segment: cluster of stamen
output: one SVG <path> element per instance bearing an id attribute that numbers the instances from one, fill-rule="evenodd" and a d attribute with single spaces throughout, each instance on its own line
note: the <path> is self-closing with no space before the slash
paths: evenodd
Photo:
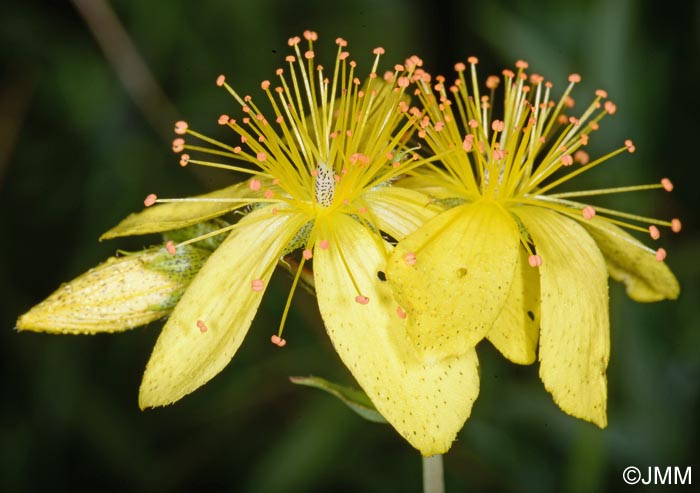
<path id="1" fill-rule="evenodd" d="M 248 187 L 252 193 L 248 197 L 163 199 L 151 193 L 143 203 L 148 207 L 157 203 L 196 201 L 230 202 L 233 210 L 249 211 L 256 207 L 270 206 L 270 214 L 303 214 L 312 227 L 304 233 L 301 258 L 277 334 L 272 337 L 272 342 L 281 347 L 286 343 L 281 336 L 293 294 L 305 263 L 313 258 L 313 249 L 330 250 L 330 240 L 319 236 L 318 221 L 336 212 L 351 215 L 374 232 L 379 232 L 361 198 L 362 192 L 391 181 L 423 162 L 405 144 L 413 130 L 413 120 L 403 94 L 423 61 L 414 56 L 378 78 L 377 67 L 384 48 L 374 49 L 375 60 L 368 80 L 363 84 L 355 73 L 356 63 L 350 59 L 346 40 L 337 38 L 336 63 L 331 73 L 326 76 L 323 66 L 317 64 L 313 44 L 317 39 L 316 33 L 307 30 L 302 37 L 292 37 L 287 42 L 295 53 L 284 58 L 289 68 L 277 68 L 278 86 L 265 79 L 260 85 L 274 114 L 274 118 L 268 120 L 250 95 L 241 95 L 230 86 L 223 75 L 217 76 L 216 85 L 225 89 L 240 105 L 244 116 L 239 121 L 223 113 L 217 123 L 232 130 L 240 137 L 240 144 L 229 145 L 195 131 L 184 121 L 175 122 L 172 150 L 180 155 L 180 166 L 196 165 L 227 169 L 250 176 Z M 192 157 L 196 153 L 242 161 L 240 166 Z M 177 244 L 167 243 L 165 249 L 174 256 L 178 247 L 222 232 L 218 231 Z M 359 289 L 352 272 L 348 272 L 356 291 L 355 302 L 363 306 L 371 301 Z M 251 291 L 263 292 L 266 284 L 259 278 L 250 281 Z M 337 245 L 337 254 L 342 257 L 342 245 Z M 196 323 L 203 334 L 204 321 Z"/>
<path id="2" fill-rule="evenodd" d="M 440 157 L 445 168 L 429 165 L 432 171 L 452 184 L 462 200 L 473 201 L 485 199 L 497 200 L 506 205 L 527 204 L 549 208 L 578 220 L 591 221 L 594 217 L 634 230 L 648 232 L 654 241 L 660 237 L 659 226 L 670 227 L 673 232 L 680 232 L 680 220 L 665 221 L 598 207 L 571 199 L 575 198 L 662 188 L 669 192 L 674 188 L 669 179 L 663 178 L 660 183 L 562 193 L 547 193 L 565 182 L 623 152 L 635 153 L 635 145 L 628 138 L 620 148 L 592 161 L 584 148 L 588 143 L 590 134 L 598 129 L 603 118 L 616 112 L 617 108 L 604 90 L 597 90 L 593 101 L 579 117 L 564 114 L 575 105 L 569 93 L 582 78 L 577 74 L 569 75 L 569 83 L 558 103 L 551 96 L 552 84 L 537 74 L 526 74 L 527 61 L 516 61 L 517 71 L 503 70 L 502 75 L 505 95 L 502 119 L 492 118 L 492 102 L 501 78 L 491 75 L 486 81 L 487 94 L 481 95 L 476 73 L 477 57 L 469 57 L 468 64 L 458 63 L 454 66 L 459 77 L 448 87 L 443 76 L 434 77 L 420 69 L 414 73 L 413 80 L 417 86 L 415 93 L 422 104 L 409 110 L 416 117 L 418 134 L 432 152 Z M 532 239 L 524 236 L 521 241 L 529 254 L 529 264 L 534 267 L 542 266 L 542 258 L 534 252 Z M 664 249 L 653 250 L 634 242 L 635 248 L 644 248 L 661 261 L 667 256 Z M 648 227 L 638 226 L 637 222 L 648 223 Z"/>

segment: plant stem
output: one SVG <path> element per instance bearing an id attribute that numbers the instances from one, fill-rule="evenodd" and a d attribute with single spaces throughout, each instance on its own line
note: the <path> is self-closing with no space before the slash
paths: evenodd
<path id="1" fill-rule="evenodd" d="M 444 493 L 443 464 L 442 455 L 440 454 L 428 457 L 422 457 L 423 479 L 423 493 Z"/>

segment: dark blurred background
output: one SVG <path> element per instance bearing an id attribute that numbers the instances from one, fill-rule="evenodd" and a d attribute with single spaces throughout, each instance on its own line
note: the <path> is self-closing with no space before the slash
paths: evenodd
<path id="1" fill-rule="evenodd" d="M 609 427 L 604 431 L 563 414 L 543 389 L 535 367 L 515 367 L 482 342 L 482 390 L 471 417 L 445 460 L 447 491 L 523 492 L 646 491 L 644 487 L 626 488 L 620 475 L 626 466 L 694 466 L 694 484 L 700 483 L 699 434 L 700 349 L 698 193 L 691 185 L 698 176 L 698 73 L 700 2 L 683 0 L 475 1 L 323 0 L 288 2 L 282 0 L 170 2 L 79 0 L 72 2 L 3 2 L 0 12 L 0 323 L 2 382 L 0 420 L 0 491 L 241 491 L 245 492 L 312 491 L 420 491 L 420 457 L 390 427 L 364 422 L 327 394 L 289 384 L 287 376 L 313 374 L 352 383 L 326 338 L 313 299 L 300 290 L 285 335 L 290 344 L 282 351 L 269 344 L 291 281 L 278 274 L 240 353 L 218 378 L 172 407 L 141 413 L 136 405 L 140 377 L 161 324 L 117 335 L 74 337 L 14 332 L 15 318 L 67 281 L 121 249 L 138 249 L 157 238 L 140 238 L 99 243 L 96 238 L 126 215 L 140 209 L 147 192 L 179 197 L 230 184 L 232 176 L 180 168 L 170 149 L 172 122 L 180 116 L 215 136 L 226 137 L 215 124 L 219 113 L 237 114 L 235 102 L 212 83 L 221 72 L 243 93 L 255 93 L 287 54 L 286 39 L 311 27 L 320 33 L 317 52 L 333 57 L 337 35 L 348 39 L 351 52 L 366 72 L 374 46 L 386 47 L 386 68 L 414 53 L 424 58 L 428 70 L 451 75 L 454 62 L 478 55 L 483 77 L 525 58 L 561 90 L 570 72 L 584 75 L 574 95 L 582 108 L 597 87 L 606 88 L 619 110 L 591 140 L 591 152 L 599 156 L 632 137 L 637 148 L 584 177 L 584 187 L 654 182 L 667 175 L 677 183 L 673 194 L 654 191 L 613 198 L 615 207 L 659 217 L 682 217 L 685 231 L 660 239 L 669 253 L 668 263 L 681 281 L 682 293 L 678 301 L 641 305 L 628 300 L 621 285 L 611 285 L 612 355 L 609 371 Z M 133 43 L 153 77 L 153 86 L 128 55 Z M 114 18 L 124 26 L 126 38 L 115 29 Z"/>

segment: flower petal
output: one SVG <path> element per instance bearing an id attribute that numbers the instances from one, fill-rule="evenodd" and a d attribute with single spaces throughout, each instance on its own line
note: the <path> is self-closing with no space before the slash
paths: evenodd
<path id="1" fill-rule="evenodd" d="M 529 266 L 527 253 L 524 248 L 520 248 L 515 273 L 508 297 L 501 312 L 487 335 L 487 339 L 507 358 L 514 363 L 527 365 L 533 363 L 536 358 L 536 350 L 539 336 L 540 310 L 541 303 L 538 271 Z"/>
<path id="2" fill-rule="evenodd" d="M 194 247 L 182 247 L 175 256 L 171 256 L 162 248 L 152 248 L 136 253 L 110 259 L 62 286 L 45 300 L 18 319 L 17 328 L 23 330 L 69 334 L 90 334 L 121 331 L 144 325 L 164 317 L 170 312 L 186 287 L 207 259 L 210 252 Z"/>
<path id="3" fill-rule="evenodd" d="M 111 239 L 117 237 L 155 233 L 187 227 L 197 223 L 209 220 L 245 206 L 245 203 L 237 202 L 203 202 L 176 202 L 160 204 L 149 207 L 140 212 L 131 214 L 114 227 L 101 236 L 100 240 Z M 248 180 L 240 183 L 192 198 L 212 199 L 231 198 L 245 198 L 260 193 L 251 191 Z"/>
<path id="4" fill-rule="evenodd" d="M 515 221 L 495 203 L 484 201 L 453 208 L 437 216 L 398 244 L 387 266 L 387 277 L 399 301 L 408 315 L 408 334 L 417 350 L 426 361 L 435 361 L 447 356 L 462 354 L 471 349 L 488 333 L 502 309 L 508 295 L 516 267 L 519 244 L 519 235 Z M 415 255 L 415 262 L 407 261 L 407 256 Z"/>
<path id="5" fill-rule="evenodd" d="M 520 207 L 512 211 L 520 218 L 533 239 L 543 264 L 539 267 L 542 304 L 539 356 L 540 362 L 540 376 L 545 386 L 561 409 L 574 416 L 593 422 L 602 428 L 607 425 L 606 406 L 607 393 L 606 370 L 609 359 L 609 325 L 607 272 L 603 256 L 593 240 L 583 227 L 574 220 L 544 208 Z"/>
<path id="6" fill-rule="evenodd" d="M 367 204 L 371 214 L 377 222 L 377 227 L 399 241 L 414 231 L 428 220 L 436 215 L 441 209 L 431 204 L 431 200 L 421 193 L 400 187 L 385 186 L 376 188 L 365 193 L 363 197 Z"/>
<path id="7" fill-rule="evenodd" d="M 321 226 L 320 232 L 331 240 L 328 250 L 316 249 L 314 256 L 315 283 L 320 310 L 329 335 L 338 354 L 379 411 L 398 432 L 425 456 L 446 452 L 468 417 L 479 390 L 478 361 L 474 350 L 467 351 L 459 357 L 446 358 L 432 365 L 417 361 L 414 352 L 405 335 L 405 321 L 397 313 L 397 306 L 386 283 L 379 280 L 376 274 L 385 266 L 385 255 L 378 245 L 374 235 L 355 221 L 345 216 L 336 217 L 332 225 Z M 370 299 L 366 304 L 357 303 L 353 299 L 358 293 Z"/>
<path id="8" fill-rule="evenodd" d="M 664 262 L 659 262 L 640 242 L 620 228 L 598 217 L 582 224 L 594 239 L 605 257 L 610 277 L 625 284 L 627 293 L 630 298 L 639 302 L 652 302 L 664 299 L 677 299 L 680 289 L 677 279 Z"/>
<path id="9" fill-rule="evenodd" d="M 305 220 L 301 215 L 285 214 L 271 215 L 269 208 L 264 208 L 250 214 L 241 220 L 239 225 L 211 256 L 187 290 L 160 334 L 146 369 L 140 389 L 139 403 L 141 408 L 166 405 L 176 401 L 195 390 L 220 372 L 228 363 L 240 345 L 256 313 L 264 291 L 251 289 L 252 280 L 261 280 L 263 287 L 268 282 L 281 252 Z M 197 321 L 203 321 L 205 326 L 200 327 Z"/>

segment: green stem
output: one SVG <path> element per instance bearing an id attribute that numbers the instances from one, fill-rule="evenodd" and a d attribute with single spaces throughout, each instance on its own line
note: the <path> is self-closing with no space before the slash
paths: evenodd
<path id="1" fill-rule="evenodd" d="M 423 493 L 444 493 L 443 464 L 442 455 L 440 454 L 428 457 L 422 457 L 423 477 Z"/>

